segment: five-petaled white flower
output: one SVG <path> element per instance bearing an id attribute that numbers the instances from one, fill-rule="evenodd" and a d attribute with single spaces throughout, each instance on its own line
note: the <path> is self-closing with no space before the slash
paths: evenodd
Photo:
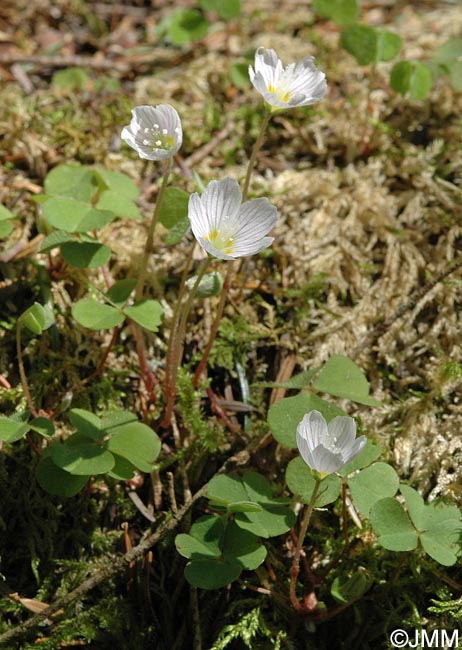
<path id="1" fill-rule="evenodd" d="M 160 104 L 155 107 L 147 105 L 139 106 L 132 110 L 132 119 L 129 125 L 124 127 L 121 134 L 122 139 L 131 147 L 136 150 L 141 158 L 152 160 L 162 160 L 170 158 L 178 151 L 182 143 L 182 129 L 180 117 L 175 109 L 170 104 Z"/>
<path id="2" fill-rule="evenodd" d="M 226 260 L 252 255 L 271 245 L 274 238 L 265 235 L 274 227 L 277 219 L 277 208 L 270 203 L 267 198 L 258 198 L 242 203 L 242 195 L 237 181 L 229 178 L 218 181 L 211 181 L 200 196 L 195 192 L 189 198 L 188 215 L 193 233 L 200 244 L 206 251 L 218 258 Z"/>
<path id="3" fill-rule="evenodd" d="M 328 475 L 341 469 L 355 457 L 359 454 L 366 444 L 366 436 L 361 436 L 356 440 L 356 424 L 353 418 L 346 416 L 338 416 L 334 418 L 327 424 L 322 414 L 315 409 L 306 414 L 298 426 L 296 432 L 296 439 L 298 448 L 303 459 L 309 467 L 323 475 Z"/>
<path id="4" fill-rule="evenodd" d="M 310 105 L 322 99 L 327 89 L 325 74 L 316 68 L 313 57 L 305 57 L 299 64 L 291 63 L 285 69 L 275 50 L 258 47 L 255 56 L 255 71 L 249 64 L 249 76 L 253 85 L 273 111 L 277 110 Z"/>

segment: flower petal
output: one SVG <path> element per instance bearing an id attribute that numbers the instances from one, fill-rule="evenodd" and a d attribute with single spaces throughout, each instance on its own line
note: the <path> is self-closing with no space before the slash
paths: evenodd
<path id="1" fill-rule="evenodd" d="M 316 410 L 312 410 L 304 416 L 302 420 L 297 427 L 296 434 L 306 440 L 310 450 L 315 449 L 320 444 L 322 444 L 328 434 L 328 429 L 326 421 L 320 412 Z"/>
<path id="2" fill-rule="evenodd" d="M 275 86 L 281 76 L 283 71 L 283 66 L 274 49 L 267 49 L 263 47 L 259 47 L 256 52 L 255 57 L 255 74 L 260 74 L 264 81 L 267 89 L 270 86 Z"/>
<path id="3" fill-rule="evenodd" d="M 314 469 L 322 473 L 330 474 L 339 470 L 345 464 L 341 454 L 336 453 L 328 449 L 321 444 L 314 449 L 312 453 L 313 459 L 315 464 Z"/>
<path id="4" fill-rule="evenodd" d="M 208 216 L 209 222 L 211 227 L 211 231 L 220 229 L 224 221 L 231 222 L 237 218 L 242 200 L 242 195 L 238 184 L 236 180 L 230 178 L 226 178 L 218 181 L 211 181 L 207 186 L 201 196 L 201 201 Z"/>
<path id="5" fill-rule="evenodd" d="M 365 446 L 367 442 L 367 438 L 363 435 L 358 438 L 353 444 L 346 455 L 344 455 L 344 463 L 345 465 L 355 458 L 362 451 Z"/>
<path id="6" fill-rule="evenodd" d="M 347 454 L 354 442 L 356 435 L 356 424 L 354 419 L 348 416 L 337 416 L 331 420 L 328 425 L 329 436 L 332 444 L 332 448 L 344 454 Z"/>
<path id="7" fill-rule="evenodd" d="M 204 206 L 197 192 L 195 192 L 190 196 L 188 204 L 188 215 L 193 233 L 196 238 L 204 237 L 210 233 L 212 229 L 212 226 Z"/>
<path id="8" fill-rule="evenodd" d="M 310 468 L 315 469 L 315 462 L 312 454 L 312 450 L 309 445 L 308 440 L 299 429 L 300 429 L 300 424 L 296 432 L 296 438 L 297 446 L 302 457 L 305 462 Z"/>

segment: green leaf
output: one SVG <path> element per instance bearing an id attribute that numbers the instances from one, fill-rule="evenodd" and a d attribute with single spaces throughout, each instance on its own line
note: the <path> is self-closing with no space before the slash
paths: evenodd
<path id="1" fill-rule="evenodd" d="M 386 62 L 391 60 L 397 56 L 400 52 L 402 47 L 402 38 L 397 34 L 384 29 L 377 29 L 376 32 L 377 37 L 376 54 L 376 60 Z"/>
<path id="2" fill-rule="evenodd" d="M 255 512 L 237 513 L 235 519 L 236 524 L 241 528 L 248 531 L 257 536 L 267 538 L 280 535 L 288 531 L 295 524 L 296 516 L 294 512 L 285 506 L 269 505 L 264 504 L 261 512 Z"/>
<path id="3" fill-rule="evenodd" d="M 273 496 L 270 484 L 265 477 L 258 473 L 253 471 L 245 471 L 241 480 L 249 500 L 260 503 L 274 503 Z"/>
<path id="4" fill-rule="evenodd" d="M 356 58 L 357 62 L 361 65 L 367 65 L 377 60 L 377 34 L 375 29 L 365 25 L 355 24 L 343 29 L 341 36 L 341 46 Z"/>
<path id="5" fill-rule="evenodd" d="M 52 169 L 46 176 L 44 186 L 45 193 L 49 195 L 55 195 L 69 197 L 81 201 L 90 202 L 96 188 L 93 181 L 93 174 L 91 170 L 85 166 L 66 164 L 60 164 Z"/>
<path id="6" fill-rule="evenodd" d="M 334 417 L 338 415 L 345 415 L 344 411 L 329 403 L 315 395 L 305 392 L 303 392 L 296 396 L 285 398 L 277 402 L 270 407 L 268 414 L 268 422 L 274 437 L 281 444 L 290 448 L 296 448 L 296 430 L 304 415 L 314 409 L 320 411 L 328 423 Z"/>
<path id="7" fill-rule="evenodd" d="M 207 515 L 198 519 L 191 527 L 189 534 L 180 534 L 176 536 L 175 541 L 176 547 L 181 556 L 191 559 L 220 558 L 222 553 L 222 547 L 224 538 L 225 528 L 224 520 L 220 517 Z"/>
<path id="8" fill-rule="evenodd" d="M 387 497 L 376 502 L 370 512 L 370 518 L 372 526 L 378 538 L 378 542 L 386 549 L 394 551 L 406 551 L 415 549 L 418 541 L 417 533 L 411 523 L 408 516 L 398 501 L 392 497 Z"/>
<path id="9" fill-rule="evenodd" d="M 121 280 L 114 283 L 106 293 L 108 300 L 113 303 L 118 307 L 122 307 L 124 305 L 135 288 L 138 280 L 130 278 L 126 278 Z"/>
<path id="10" fill-rule="evenodd" d="M 363 449 L 358 456 L 357 456 L 340 470 L 338 472 L 340 475 L 345 477 L 360 469 L 368 466 L 374 461 L 383 453 L 381 448 L 374 442 L 368 439 L 365 446 Z"/>
<path id="11" fill-rule="evenodd" d="M 0 221 L 8 220 L 14 218 L 14 215 L 4 206 L 0 204 Z"/>
<path id="12" fill-rule="evenodd" d="M 61 245 L 61 255 L 66 262 L 78 268 L 97 268 L 107 263 L 111 256 L 111 251 L 107 246 L 94 242 L 69 242 Z"/>
<path id="13" fill-rule="evenodd" d="M 140 210 L 136 204 L 134 203 L 132 199 L 114 190 L 107 190 L 102 193 L 97 205 L 98 210 L 110 211 L 115 215 L 122 218 L 141 219 L 142 217 Z"/>
<path id="14" fill-rule="evenodd" d="M 100 303 L 92 299 L 81 299 L 72 306 L 72 316 L 82 325 L 90 329 L 99 330 L 112 328 L 122 323 L 125 319 L 124 314 L 114 307 Z"/>
<path id="15" fill-rule="evenodd" d="M 220 475 L 211 479 L 207 491 L 207 497 L 215 504 L 233 508 L 236 504 L 249 503 L 257 503 L 260 507 L 257 511 L 251 512 L 249 508 L 235 508 L 237 526 L 259 536 L 268 537 L 285 533 L 292 525 L 296 518 L 294 513 L 284 505 L 280 505 L 280 500 L 273 498 L 271 488 L 267 480 L 256 472 L 248 471 L 241 477 L 235 474 L 229 475 Z"/>
<path id="16" fill-rule="evenodd" d="M 410 97 L 415 100 L 424 100 L 428 95 L 431 89 L 433 82 L 433 76 L 429 67 L 424 64 L 418 62 L 402 61 L 395 64 L 392 69 L 390 79 L 390 84 L 394 91 L 404 94 L 409 93 Z"/>
<path id="17" fill-rule="evenodd" d="M 207 498 L 220 505 L 225 505 L 248 502 L 277 505 L 279 501 L 273 499 L 271 487 L 265 477 L 253 471 L 246 471 L 242 477 L 236 474 L 225 475 L 225 474 L 214 477 L 210 480 L 207 490 Z"/>
<path id="18" fill-rule="evenodd" d="M 262 506 L 257 503 L 250 501 L 241 501 L 233 503 L 229 503 L 226 508 L 228 513 L 245 512 L 258 512 L 262 511 Z"/>
<path id="19" fill-rule="evenodd" d="M 226 20 L 234 18 L 240 15 L 241 11 L 241 0 L 227 0 L 224 2 L 221 0 L 199 0 L 199 6 L 206 11 L 213 11 L 217 13 L 220 18 Z"/>
<path id="20" fill-rule="evenodd" d="M 451 83 L 454 89 L 459 92 L 462 92 L 462 61 L 455 61 L 449 65 L 449 75 Z"/>
<path id="21" fill-rule="evenodd" d="M 207 488 L 207 498 L 221 505 L 225 506 L 232 503 L 247 501 L 249 500 L 247 492 L 242 482 L 242 478 L 235 474 L 227 475 L 224 474 L 213 477 L 209 482 Z"/>
<path id="22" fill-rule="evenodd" d="M 461 514 L 456 505 L 430 502 L 427 506 L 420 495 L 411 487 L 401 484 L 400 489 L 405 498 L 411 520 L 420 533 L 420 540 L 423 548 L 430 556 L 442 565 L 450 566 L 455 563 L 460 552 L 460 546 L 459 542 L 462 531 Z"/>
<path id="23" fill-rule="evenodd" d="M 248 71 L 248 63 L 240 62 L 232 62 L 230 66 L 230 77 L 232 82 L 238 89 L 242 89 L 248 86 L 250 82 Z"/>
<path id="24" fill-rule="evenodd" d="M 120 480 L 128 480 L 132 479 L 135 474 L 136 470 L 135 466 L 128 461 L 124 458 L 120 456 L 114 455 L 115 463 L 113 469 L 106 473 L 113 478 Z"/>
<path id="25" fill-rule="evenodd" d="M 157 300 L 145 299 L 134 304 L 133 306 L 125 307 L 123 313 L 128 317 L 149 331 L 156 332 L 161 322 L 163 313 L 163 309 L 161 305 Z"/>
<path id="26" fill-rule="evenodd" d="M 188 216 L 188 210 L 189 194 L 179 188 L 173 187 L 167 187 L 165 191 L 163 200 L 159 210 L 159 220 L 166 228 L 170 229 L 181 220 Z"/>
<path id="27" fill-rule="evenodd" d="M 346 398 L 359 403 L 372 406 L 381 406 L 380 402 L 374 399 L 369 396 L 369 383 L 360 368 L 351 360 L 341 355 L 332 355 L 325 364 L 313 385 L 314 389 L 339 397 Z"/>
<path id="28" fill-rule="evenodd" d="M 389 465 L 380 461 L 362 470 L 357 474 L 348 479 L 348 484 L 355 507 L 362 515 L 368 517 L 371 509 L 376 502 L 386 497 L 392 497 L 396 494 L 399 484 L 399 479 L 394 469 Z"/>
<path id="29" fill-rule="evenodd" d="M 23 438 L 30 428 L 28 424 L 11 418 L 0 416 L 0 439 L 7 443 L 11 443 Z"/>
<path id="30" fill-rule="evenodd" d="M 394 65 L 391 71 L 390 80 L 390 84 L 393 90 L 403 95 L 407 93 L 409 89 L 410 84 L 410 80 L 412 72 L 412 63 L 408 61 L 400 61 Z"/>
<path id="31" fill-rule="evenodd" d="M 97 166 L 92 168 L 95 175 L 98 181 L 109 190 L 113 191 L 129 199 L 136 200 L 139 196 L 140 191 L 134 180 L 124 173 L 110 171 L 102 167 Z"/>
<path id="32" fill-rule="evenodd" d="M 352 576 L 341 576 L 334 579 L 331 588 L 331 594 L 338 603 L 345 604 L 350 603 L 359 598 L 368 591 L 372 584 L 374 579 L 372 575 L 361 567 Z"/>
<path id="33" fill-rule="evenodd" d="M 316 482 L 309 467 L 299 455 L 289 462 L 286 471 L 286 481 L 289 488 L 293 494 L 300 498 L 300 500 L 306 504 L 310 503 Z M 337 500 L 340 493 L 342 482 L 340 478 L 334 474 L 330 474 L 327 478 L 322 481 L 319 490 L 315 505 L 320 508 Z"/>
<path id="34" fill-rule="evenodd" d="M 115 463 L 113 455 L 104 448 L 78 434 L 73 434 L 63 443 L 58 442 L 53 444 L 50 448 L 51 459 L 60 468 L 73 475 L 86 476 L 105 473 L 109 471 L 113 468 Z"/>
<path id="35" fill-rule="evenodd" d="M 168 31 L 170 38 L 175 45 L 185 45 L 195 40 L 199 40 L 207 34 L 209 26 L 207 22 L 204 18 L 201 12 L 195 9 L 178 9 L 171 18 Z"/>
<path id="36" fill-rule="evenodd" d="M 437 48 L 431 60 L 436 63 L 443 64 L 449 64 L 462 59 L 462 38 L 458 37 L 449 40 Z"/>
<path id="37" fill-rule="evenodd" d="M 359 10 L 359 5 L 357 0 L 313 0 L 313 9 L 320 15 L 331 20 L 340 25 L 344 25 L 354 23 L 357 18 Z"/>
<path id="38" fill-rule="evenodd" d="M 431 70 L 424 64 L 416 62 L 413 67 L 410 81 L 409 90 L 410 97 L 415 100 L 424 100 L 428 95 L 433 84 L 433 76 Z"/>
<path id="39" fill-rule="evenodd" d="M 51 326 L 54 322 L 54 316 L 51 308 L 48 304 L 44 306 L 36 302 L 20 316 L 19 321 L 22 326 L 26 327 L 34 334 L 38 335 Z"/>
<path id="40" fill-rule="evenodd" d="M 83 90 L 87 87 L 89 79 L 87 70 L 82 68 L 75 67 L 71 68 L 67 68 L 57 71 L 53 74 L 51 84 L 53 88 L 61 90 Z"/>
<path id="41" fill-rule="evenodd" d="M 102 428 L 102 423 L 99 417 L 87 410 L 75 408 L 70 410 L 69 417 L 71 424 L 84 436 L 91 439 L 91 440 L 100 441 L 104 438 L 104 432 Z"/>
<path id="42" fill-rule="evenodd" d="M 219 589 L 229 584 L 239 577 L 242 568 L 236 563 L 230 564 L 220 559 L 215 560 L 211 559 L 203 559 L 189 562 L 186 566 L 184 574 L 187 581 L 193 586 L 204 589 L 209 590 Z"/>
<path id="43" fill-rule="evenodd" d="M 255 535 L 237 526 L 235 522 L 230 521 L 226 528 L 223 546 L 223 559 L 231 564 L 236 564 L 243 569 L 249 570 L 253 570 L 262 564 L 265 559 L 267 552 L 265 547 Z"/>
<path id="44" fill-rule="evenodd" d="M 117 410 L 115 411 L 109 411 L 102 414 L 101 419 L 101 427 L 107 434 L 111 435 L 120 426 L 135 422 L 139 422 L 137 416 L 131 412 L 127 411 Z"/>
<path id="45" fill-rule="evenodd" d="M 65 471 L 56 465 L 51 458 L 44 453 L 36 468 L 36 477 L 39 484 L 42 488 L 51 494 L 66 497 L 71 497 L 78 493 L 85 485 L 88 482 L 89 476 L 79 476 L 73 475 Z"/>
<path id="46" fill-rule="evenodd" d="M 115 216 L 112 211 L 96 209 L 87 203 L 66 197 L 51 197 L 42 206 L 43 214 L 47 222 L 51 225 L 63 231 L 85 233 L 91 230 L 103 227 L 112 221 Z"/>
<path id="47" fill-rule="evenodd" d="M 75 241 L 73 236 L 67 232 L 59 230 L 56 230 L 42 240 L 40 247 L 40 252 L 47 252 L 66 243 Z"/>
<path id="48" fill-rule="evenodd" d="M 145 424 L 138 422 L 127 423 L 112 430 L 111 436 L 107 443 L 107 449 L 111 452 L 126 459 L 139 470 L 143 472 L 151 472 L 153 468 L 152 465 L 159 455 L 161 448 L 161 443 L 159 438 L 155 432 Z"/>
<path id="49" fill-rule="evenodd" d="M 38 433 L 44 437 L 49 437 L 54 435 L 55 431 L 54 426 L 51 420 L 45 417 L 38 417 L 31 420 L 28 425 L 32 430 Z"/>
<path id="50" fill-rule="evenodd" d="M 14 215 L 4 206 L 0 204 L 0 238 L 4 238 L 8 236 L 11 232 L 13 228 L 11 223 L 9 223 L 9 219 L 14 219 Z"/>
<path id="51" fill-rule="evenodd" d="M 190 222 L 187 216 L 178 221 L 169 231 L 165 239 L 165 244 L 169 246 L 174 245 L 180 241 L 188 231 L 190 228 Z"/>
<path id="52" fill-rule="evenodd" d="M 13 228 L 12 224 L 7 221 L 1 221 L 0 219 L 0 239 L 4 239 L 5 238 L 12 232 Z"/>

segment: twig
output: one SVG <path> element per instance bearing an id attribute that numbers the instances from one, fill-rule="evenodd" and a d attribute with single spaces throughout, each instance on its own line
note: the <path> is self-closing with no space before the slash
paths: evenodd
<path id="1" fill-rule="evenodd" d="M 18 319 L 16 330 L 16 340 L 17 358 L 20 377 L 23 390 L 26 397 L 27 403 L 30 410 L 33 416 L 36 417 L 38 416 L 38 412 L 35 407 L 30 391 L 24 367 L 21 345 L 21 321 L 22 320 Z"/>
<path id="2" fill-rule="evenodd" d="M 194 650 L 202 650 L 202 640 L 200 620 L 200 614 L 198 598 L 197 589 L 196 587 L 191 586 L 190 589 L 191 607 L 192 611 L 193 627 L 194 632 L 193 645 Z"/>
<path id="3" fill-rule="evenodd" d="M 46 67 L 88 67 L 98 69 L 116 70 L 122 72 L 126 72 L 130 69 L 130 65 L 124 62 L 85 56 L 61 56 L 31 55 L 12 53 L 0 53 L 0 65 L 6 65 L 24 63 L 39 65 Z"/>
<path id="4" fill-rule="evenodd" d="M 169 533 L 176 528 L 196 501 L 206 494 L 208 483 L 206 483 L 175 513 L 166 521 L 159 526 L 158 530 L 150 534 L 138 545 L 128 552 L 111 560 L 110 564 L 99 571 L 63 597 L 58 599 L 48 607 L 25 622 L 6 632 L 0 636 L 0 645 L 5 642 L 17 637 L 31 629 L 43 620 L 50 617 L 57 610 L 65 608 L 73 602 L 81 598 L 95 587 L 128 567 L 130 563 L 146 554 L 149 550 Z M 258 448 L 259 443 L 256 439 L 253 444 L 249 444 L 248 448 L 237 453 L 228 459 L 216 473 L 215 477 L 226 472 L 232 464 L 240 466 L 244 465 L 249 461 L 250 453 Z"/>
<path id="5" fill-rule="evenodd" d="M 0 635 L 0 644 L 7 642 L 31 629 L 43 620 L 49 617 L 59 609 L 64 609 L 73 602 L 81 598 L 87 593 L 100 584 L 118 573 L 142 556 L 168 533 L 174 530 L 195 502 L 205 494 L 208 485 L 204 485 L 182 508 L 167 521 L 160 526 L 158 530 L 151 534 L 141 543 L 123 555 L 111 560 L 110 564 L 98 571 L 72 591 L 57 600 L 44 610 L 18 626 Z"/>

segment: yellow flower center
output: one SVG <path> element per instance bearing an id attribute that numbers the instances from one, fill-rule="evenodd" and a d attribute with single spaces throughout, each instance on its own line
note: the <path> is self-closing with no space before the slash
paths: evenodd
<path id="1" fill-rule="evenodd" d="M 232 255 L 233 246 L 234 242 L 234 238 L 229 236 L 225 233 L 221 233 L 215 228 L 212 232 L 205 236 L 206 240 L 211 242 L 214 247 L 218 250 L 228 255 Z"/>
<path id="2" fill-rule="evenodd" d="M 268 85 L 268 91 L 274 94 L 278 100 L 285 103 L 289 101 L 291 95 L 289 91 L 282 87 L 276 88 L 272 85 Z"/>

